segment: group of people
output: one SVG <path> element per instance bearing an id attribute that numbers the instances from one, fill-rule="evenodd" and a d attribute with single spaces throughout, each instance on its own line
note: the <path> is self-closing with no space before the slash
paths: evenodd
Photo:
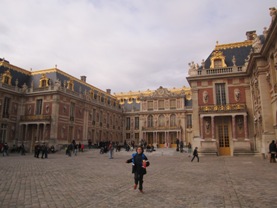
<path id="1" fill-rule="evenodd" d="M 72 153 L 73 153 L 76 157 L 77 155 L 78 150 L 80 152 L 84 152 L 84 144 L 81 144 L 80 141 L 78 145 L 74 139 L 70 144 L 67 145 L 66 150 L 66 156 L 67 154 L 70 158 Z"/>
<path id="2" fill-rule="evenodd" d="M 9 156 L 8 149 L 9 151 L 9 147 L 7 143 L 5 141 L 5 143 L 0 145 L 0 149 L 3 154 L 3 156 L 6 156 L 4 155 Z"/>
<path id="3" fill-rule="evenodd" d="M 45 159 L 43 158 L 47 159 L 48 157 L 48 147 L 46 143 L 44 141 L 41 145 L 39 142 L 36 142 L 35 145 L 34 157 L 39 158 L 40 158 L 40 153 L 41 155 L 41 159 Z"/>
<path id="4" fill-rule="evenodd" d="M 0 149 L 4 157 L 5 156 L 9 156 L 9 153 L 10 149 L 7 143 L 5 142 L 4 144 L 0 143 Z M 17 151 L 16 152 L 21 153 L 21 155 L 25 155 L 26 150 L 25 149 L 24 143 L 23 143 L 19 146 L 18 147 L 14 145 L 12 149 L 11 148 L 11 152 Z"/>

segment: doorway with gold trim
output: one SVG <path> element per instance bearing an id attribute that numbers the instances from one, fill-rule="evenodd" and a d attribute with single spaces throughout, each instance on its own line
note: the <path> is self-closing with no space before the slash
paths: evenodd
<path id="1" fill-rule="evenodd" d="M 216 120 L 216 133 L 218 144 L 218 151 L 220 156 L 227 156 L 231 154 L 230 143 L 230 132 L 231 118 L 229 117 L 217 117 Z"/>

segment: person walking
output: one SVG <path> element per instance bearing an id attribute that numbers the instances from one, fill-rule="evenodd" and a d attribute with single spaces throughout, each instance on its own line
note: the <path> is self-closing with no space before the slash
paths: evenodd
<path id="1" fill-rule="evenodd" d="M 126 163 L 132 163 L 132 173 L 134 173 L 134 180 L 135 184 L 134 185 L 134 189 L 137 189 L 137 185 L 139 185 L 139 190 L 141 193 L 145 193 L 143 191 L 143 177 L 146 173 L 146 167 L 150 165 L 148 159 L 143 152 L 143 148 L 144 147 L 140 146 L 138 147 L 137 147 L 136 151 L 137 152 L 132 154 L 132 158 L 126 161 Z"/>
<path id="2" fill-rule="evenodd" d="M 20 148 L 21 152 L 21 155 L 25 155 L 25 148 L 24 143 L 22 143 Z"/>
<path id="3" fill-rule="evenodd" d="M 277 148 L 274 140 L 273 139 L 269 146 L 269 152 L 271 155 L 270 159 L 270 163 L 276 163 L 275 155 L 276 155 Z"/>
<path id="4" fill-rule="evenodd" d="M 3 155 L 4 157 L 6 153 L 6 156 L 9 156 L 8 151 L 9 147 L 7 143 L 5 143 L 3 147 Z"/>
<path id="5" fill-rule="evenodd" d="M 114 147 L 112 142 L 110 142 L 108 147 L 109 155 L 109 159 L 113 159 L 113 153 Z"/>
<path id="6" fill-rule="evenodd" d="M 193 157 L 191 161 L 192 163 L 194 159 L 196 156 L 197 158 L 199 163 L 198 149 L 198 147 L 195 147 L 194 151 L 193 152 Z"/>

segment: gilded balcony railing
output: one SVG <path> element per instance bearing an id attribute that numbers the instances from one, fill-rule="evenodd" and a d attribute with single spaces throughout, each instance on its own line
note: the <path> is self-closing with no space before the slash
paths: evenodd
<path id="1" fill-rule="evenodd" d="M 23 116 L 19 117 L 21 118 L 21 121 L 49 121 L 51 120 L 51 116 L 49 115 L 31 115 L 29 116 Z"/>
<path id="2" fill-rule="evenodd" d="M 200 112 L 228 112 L 241 111 L 245 111 L 246 109 L 246 105 L 244 104 L 227 104 L 225 105 L 214 105 L 200 106 L 199 109 Z"/>

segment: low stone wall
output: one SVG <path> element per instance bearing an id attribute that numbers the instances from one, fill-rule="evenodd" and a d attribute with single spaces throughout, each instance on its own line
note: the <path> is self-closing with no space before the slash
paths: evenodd
<path id="1" fill-rule="evenodd" d="M 233 150 L 234 154 L 237 153 L 252 153 L 253 151 L 251 149 L 251 145 L 250 141 L 233 141 Z"/>
<path id="2" fill-rule="evenodd" d="M 216 154 L 218 153 L 216 141 L 201 141 L 200 143 L 199 152 L 204 154 L 208 153 L 210 154 L 214 154 L 212 153 Z"/>

